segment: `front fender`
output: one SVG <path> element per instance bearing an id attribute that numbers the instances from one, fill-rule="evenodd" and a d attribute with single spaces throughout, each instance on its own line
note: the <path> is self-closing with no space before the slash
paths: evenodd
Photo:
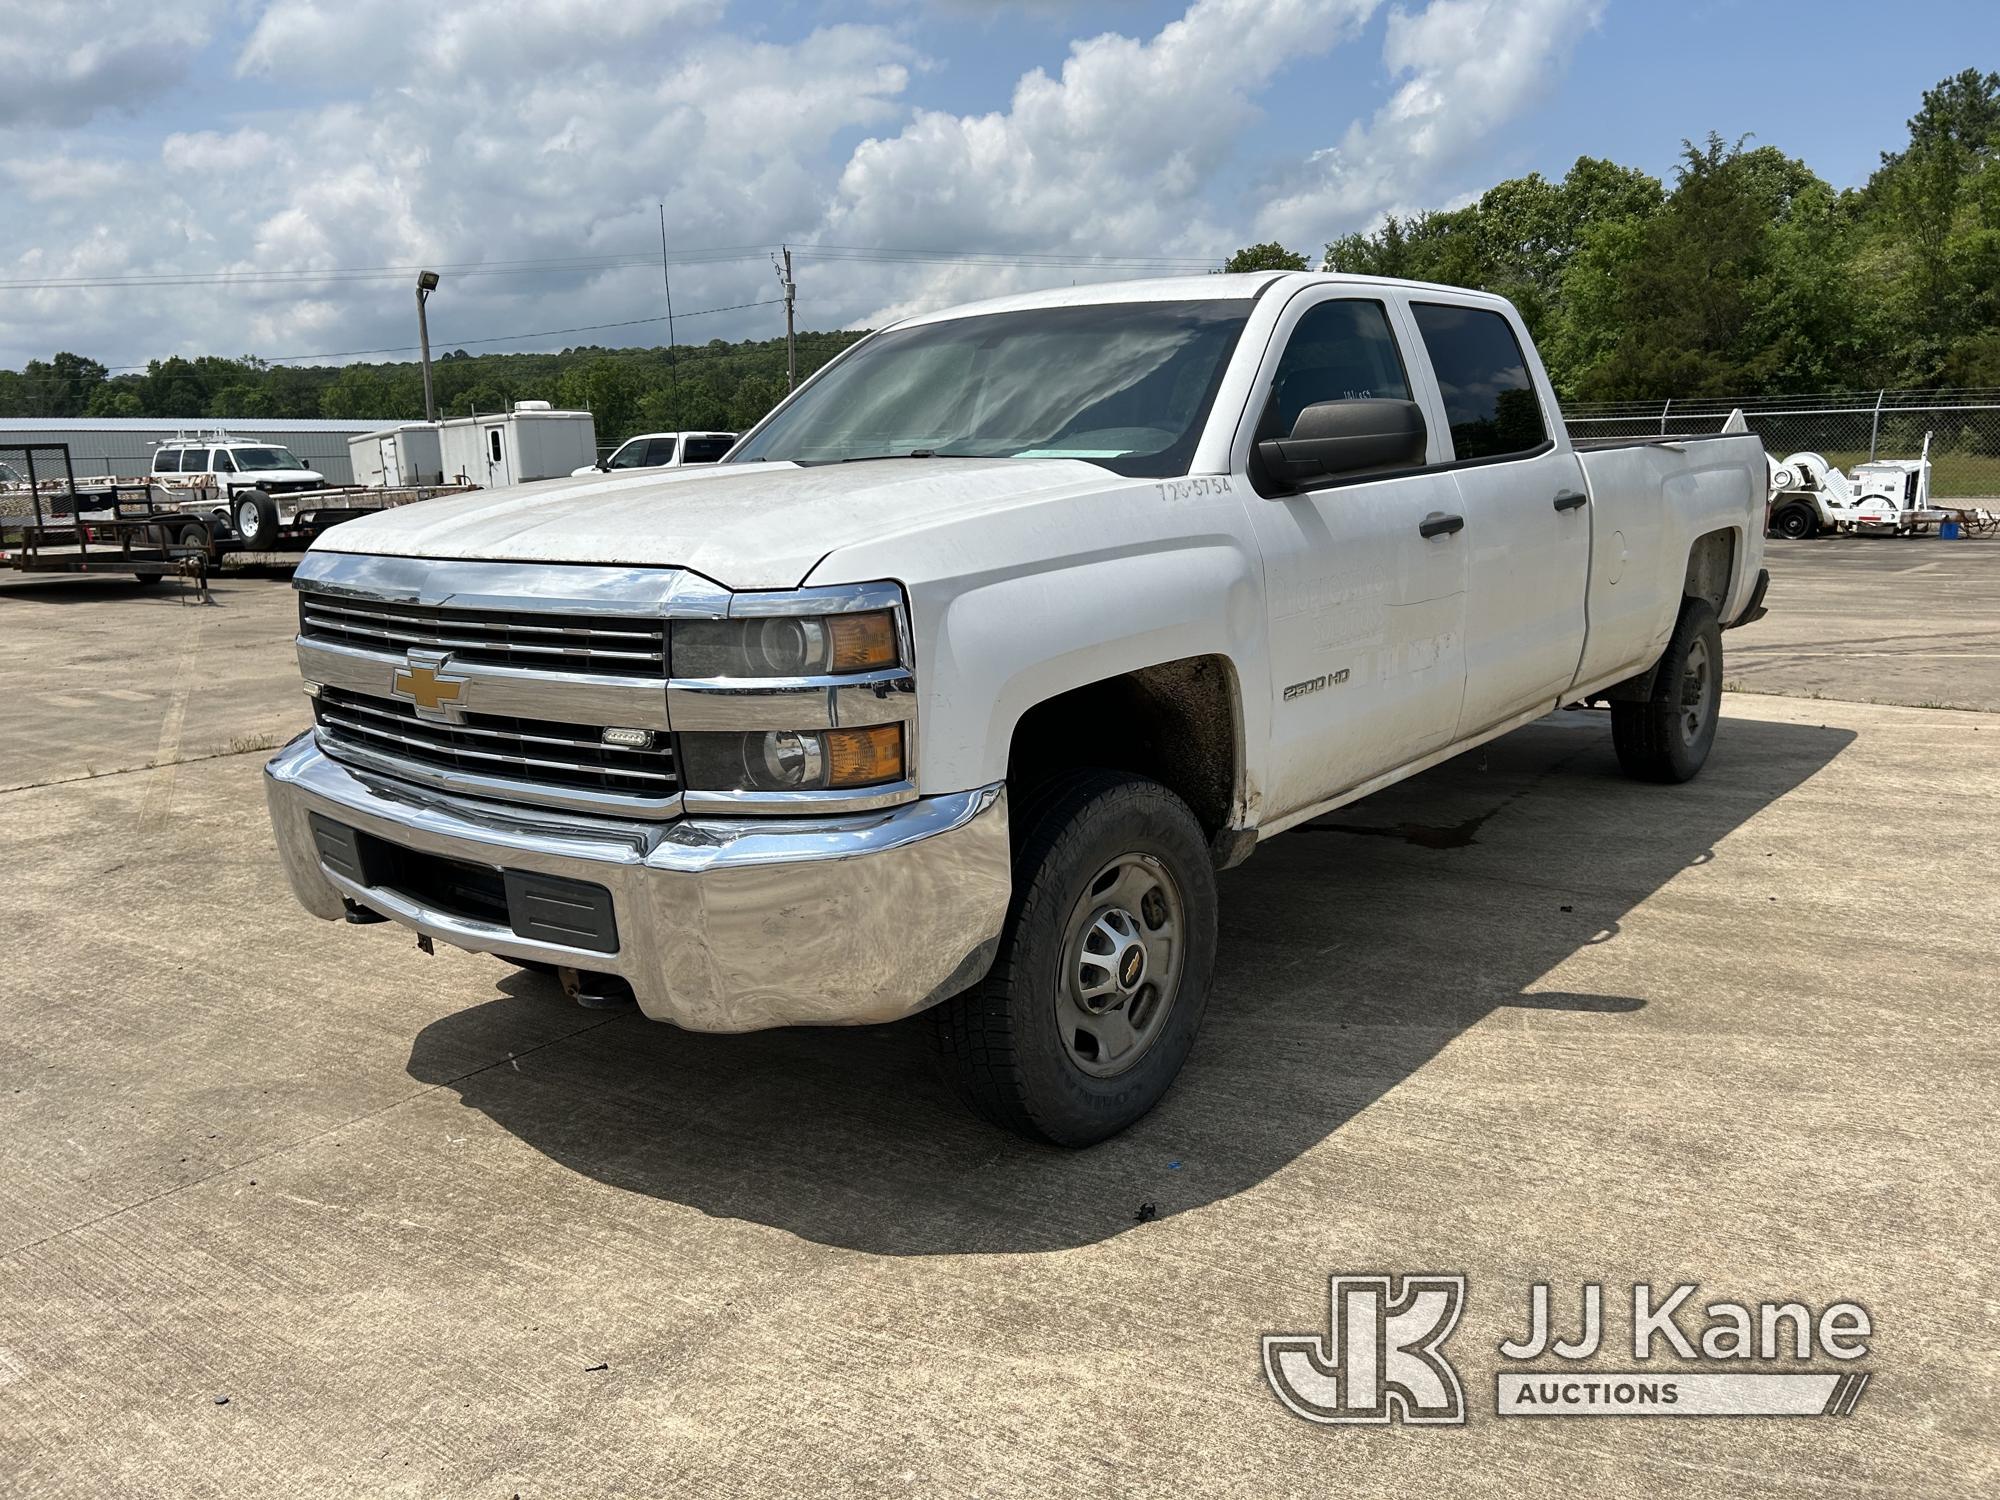
<path id="1" fill-rule="evenodd" d="M 1261 747 L 1268 743 L 1269 698 L 1262 665 L 1264 628 L 1260 568 L 1230 537 L 1208 537 L 1179 545 L 1070 558 L 951 585 L 920 585 L 912 590 L 917 627 L 919 785 L 928 788 L 984 785 L 1005 778 L 1015 728 L 1029 708 L 1073 689 L 1162 663 L 1198 656 L 1218 656 L 1229 662 L 1236 684 L 1240 732 L 1238 814 L 1250 821 L 1262 780 Z"/>

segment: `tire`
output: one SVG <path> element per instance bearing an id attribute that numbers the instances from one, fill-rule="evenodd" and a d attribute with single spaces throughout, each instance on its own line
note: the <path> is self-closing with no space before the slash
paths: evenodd
<path id="1" fill-rule="evenodd" d="M 1817 518 L 1811 506 L 1800 502 L 1794 502 L 1781 508 L 1772 518 L 1772 529 L 1777 535 L 1795 540 L 1808 539 L 1816 535 L 1818 528 Z"/>
<path id="2" fill-rule="evenodd" d="M 1016 832 L 1012 900 L 994 963 L 984 981 L 931 1011 L 934 1055 L 944 1076 L 976 1114 L 1031 1140 L 1081 1148 L 1120 1132 L 1146 1114 L 1163 1096 L 1184 1064 L 1205 1011 L 1214 963 L 1217 898 L 1208 842 L 1186 803 L 1159 783 L 1120 773 L 1084 770 L 1056 779 L 1025 804 Z"/>
<path id="3" fill-rule="evenodd" d="M 181 527 L 177 538 L 178 544 L 184 547 L 196 547 L 206 553 L 210 546 L 210 535 L 207 528 L 197 523 L 190 523 Z"/>
<path id="4" fill-rule="evenodd" d="M 152 574 L 139 574 L 134 576 L 134 583 L 140 586 L 146 586 L 157 585 L 163 581 L 164 575 L 154 573 Z"/>
<path id="5" fill-rule="evenodd" d="M 270 551 L 277 539 L 279 526 L 276 508 L 270 497 L 259 490 L 240 493 L 232 498 L 232 521 L 245 548 L 254 551 Z"/>
<path id="6" fill-rule="evenodd" d="M 1613 743 L 1622 770 L 1635 779 L 1663 783 L 1679 783 L 1692 779 L 1702 768 L 1712 747 L 1719 717 L 1722 664 L 1721 632 L 1715 609 L 1704 600 L 1685 600 L 1674 632 L 1657 668 L 1651 693 L 1646 701 L 1611 703 Z"/>

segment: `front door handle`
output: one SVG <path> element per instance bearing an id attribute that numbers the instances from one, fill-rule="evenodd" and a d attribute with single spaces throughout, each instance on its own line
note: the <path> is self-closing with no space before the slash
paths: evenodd
<path id="1" fill-rule="evenodd" d="M 1559 512 L 1572 510 L 1584 506 L 1588 500 L 1587 494 L 1580 492 L 1566 491 L 1555 495 L 1553 502 L 1554 509 Z"/>
<path id="2" fill-rule="evenodd" d="M 1463 529 L 1465 523 L 1462 516 L 1433 512 L 1420 523 L 1419 531 L 1421 536 L 1427 539 L 1442 535 L 1454 534 Z"/>

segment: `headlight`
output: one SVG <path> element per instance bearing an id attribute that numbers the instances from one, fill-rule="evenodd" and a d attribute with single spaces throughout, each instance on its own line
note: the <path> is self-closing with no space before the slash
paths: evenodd
<path id="1" fill-rule="evenodd" d="M 680 735 L 680 766 L 684 787 L 694 791 L 785 792 L 868 787 L 905 779 L 903 725 L 894 723 L 873 726 L 800 732 L 782 730 L 757 733 L 687 733 Z"/>
<path id="2" fill-rule="evenodd" d="M 690 679 L 804 677 L 894 668 L 900 661 L 894 613 L 888 609 L 817 617 L 780 615 L 713 621 L 677 621 L 672 627 L 671 668 L 673 677 Z"/>

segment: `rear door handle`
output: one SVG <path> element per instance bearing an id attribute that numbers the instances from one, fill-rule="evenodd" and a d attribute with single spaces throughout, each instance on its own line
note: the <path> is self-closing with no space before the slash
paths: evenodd
<path id="1" fill-rule="evenodd" d="M 1567 491 L 1555 495 L 1553 502 L 1554 509 L 1559 512 L 1572 510 L 1584 506 L 1588 500 L 1587 494 L 1581 492 Z"/>
<path id="2" fill-rule="evenodd" d="M 1420 535 L 1427 539 L 1442 535 L 1454 534 L 1463 529 L 1465 523 L 1462 516 L 1434 512 L 1422 521 L 1419 528 Z"/>

